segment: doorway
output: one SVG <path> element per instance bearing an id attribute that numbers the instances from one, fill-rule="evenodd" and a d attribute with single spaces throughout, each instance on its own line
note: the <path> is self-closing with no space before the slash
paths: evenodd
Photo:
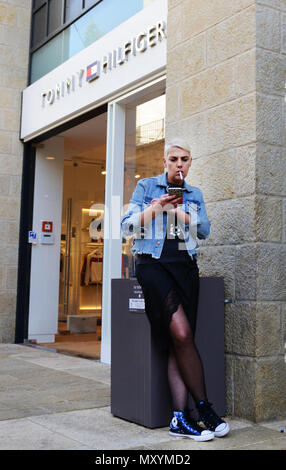
<path id="1" fill-rule="evenodd" d="M 110 364 L 111 358 L 111 279 L 133 277 L 130 240 L 122 240 L 120 229 L 120 220 L 122 213 L 122 203 L 127 203 L 131 192 L 140 178 L 161 172 L 164 143 L 165 94 L 165 77 L 160 77 L 108 104 L 103 113 L 59 133 L 53 137 L 43 141 L 36 147 L 32 235 L 31 259 L 29 309 L 27 341 L 62 352 L 98 360 Z M 54 231 L 47 236 L 42 230 L 47 226 Z M 102 224 L 104 219 L 104 235 Z"/>
<path id="2" fill-rule="evenodd" d="M 102 315 L 103 247 L 104 243 L 103 228 L 105 193 L 107 112 L 79 125 L 60 134 L 64 141 L 63 179 L 59 279 L 59 292 L 57 333 L 54 342 L 43 343 L 42 346 L 53 348 L 60 352 L 72 354 L 88 358 L 100 360 Z"/>

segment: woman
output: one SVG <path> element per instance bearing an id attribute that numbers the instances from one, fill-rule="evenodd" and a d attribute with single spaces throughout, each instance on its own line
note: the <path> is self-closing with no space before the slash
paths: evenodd
<path id="1" fill-rule="evenodd" d="M 205 208 L 202 192 L 196 187 L 188 185 L 185 180 L 192 162 L 191 153 L 187 143 L 177 140 L 166 146 L 163 162 L 166 172 L 156 177 L 146 178 L 139 181 L 130 201 L 128 209 L 121 223 L 122 230 L 125 236 L 135 235 L 132 251 L 136 258 L 136 276 L 144 294 L 146 313 L 149 319 L 153 334 L 161 347 L 168 349 L 168 377 L 173 403 L 173 418 L 170 424 L 170 434 L 177 437 L 188 437 L 195 440 L 204 441 L 223 436 L 229 432 L 229 425 L 218 417 L 207 400 L 203 368 L 202 363 L 194 342 L 199 288 L 199 272 L 197 264 L 197 238 L 204 239 L 210 235 L 210 225 Z M 205 425 L 205 430 L 191 417 L 186 407 L 188 392 L 192 394 L 199 413 L 200 419 Z M 168 194 L 168 188 L 182 187 L 182 197 Z"/>

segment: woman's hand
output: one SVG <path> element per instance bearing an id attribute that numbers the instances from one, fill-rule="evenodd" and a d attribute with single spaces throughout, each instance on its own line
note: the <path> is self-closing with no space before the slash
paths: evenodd
<path id="1" fill-rule="evenodd" d="M 163 211 L 167 211 L 170 213 L 171 211 L 176 212 L 178 204 L 182 204 L 182 198 L 175 195 L 169 196 L 167 193 L 159 198 L 155 198 L 151 200 L 149 207 L 141 213 L 140 222 L 141 227 L 143 226 L 147 226 L 149 222 Z"/>
<path id="2" fill-rule="evenodd" d="M 178 205 L 182 203 L 182 197 L 178 197 L 175 195 L 171 195 L 165 194 L 160 197 L 161 198 L 153 198 L 150 204 L 155 210 L 162 211 L 162 210 L 167 211 L 171 211 L 175 209 Z"/>

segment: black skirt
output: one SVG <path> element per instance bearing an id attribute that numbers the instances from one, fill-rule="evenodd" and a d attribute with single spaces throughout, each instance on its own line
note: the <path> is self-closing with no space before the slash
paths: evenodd
<path id="1" fill-rule="evenodd" d="M 150 322 L 152 333 L 159 346 L 163 349 L 168 349 L 171 344 L 171 339 L 169 330 L 169 326 L 172 315 L 177 310 L 179 305 L 182 305 L 192 331 L 195 335 L 199 289 L 199 271 L 196 259 L 192 259 L 186 250 L 178 250 L 178 241 L 166 239 L 160 259 L 151 258 L 151 255 L 137 255 L 136 262 L 136 276 L 139 283 L 141 285 L 145 301 L 145 311 Z"/>

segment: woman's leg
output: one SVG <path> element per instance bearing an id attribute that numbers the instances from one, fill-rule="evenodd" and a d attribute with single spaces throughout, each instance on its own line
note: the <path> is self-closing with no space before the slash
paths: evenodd
<path id="1" fill-rule="evenodd" d="M 168 364 L 168 377 L 169 385 L 171 393 L 173 405 L 173 410 L 179 410 L 184 411 L 185 407 L 186 407 L 187 403 L 188 390 L 182 378 L 180 371 L 179 372 L 177 361 L 174 352 L 173 348 L 171 348 L 169 353 Z"/>
<path id="2" fill-rule="evenodd" d="M 197 403 L 207 399 L 205 384 L 203 367 L 202 362 L 195 344 L 193 335 L 188 321 L 181 304 L 180 304 L 178 308 L 171 318 L 170 325 L 170 331 L 173 344 L 174 356 L 177 362 L 177 371 L 173 364 L 172 370 L 175 378 L 178 378 L 178 372 L 180 372 L 182 380 L 194 399 Z M 180 399 L 181 389 L 179 386 L 178 398 Z"/>

